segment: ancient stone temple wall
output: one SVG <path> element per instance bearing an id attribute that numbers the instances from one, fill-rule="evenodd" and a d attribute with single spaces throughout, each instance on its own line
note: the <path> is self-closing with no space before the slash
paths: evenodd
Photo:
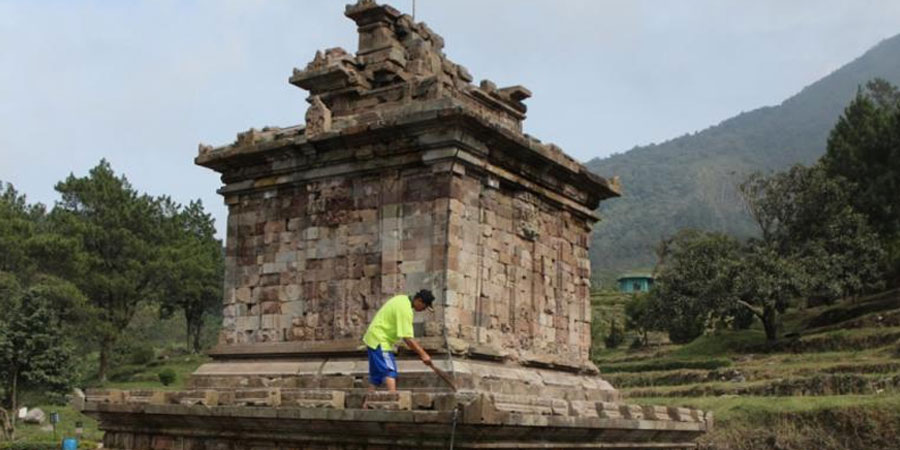
<path id="1" fill-rule="evenodd" d="M 466 341 L 494 346 L 516 359 L 527 359 L 542 355 L 553 355 L 572 362 L 586 362 L 590 344 L 589 267 L 586 244 L 591 222 L 531 192 L 490 177 L 464 176 L 454 178 L 451 193 L 451 225 L 449 286 L 452 296 L 449 300 L 448 327 Z"/>
<path id="2" fill-rule="evenodd" d="M 429 288 L 448 300 L 439 302 L 438 313 L 421 319 L 420 336 L 442 336 L 445 320 L 448 336 L 491 346 L 515 356 L 531 354 L 558 355 L 571 360 L 586 360 L 589 344 L 589 265 L 586 245 L 590 222 L 554 204 L 492 177 L 468 175 L 464 164 L 397 170 L 387 174 L 332 177 L 298 185 L 256 190 L 231 197 L 229 209 L 226 288 L 222 345 L 286 341 L 324 341 L 361 338 L 366 325 L 382 302 L 393 293 Z"/>
<path id="3" fill-rule="evenodd" d="M 371 175 L 330 177 L 298 185 L 279 187 L 237 195 L 230 204 L 226 254 L 228 271 L 225 288 L 225 317 L 221 340 L 223 345 L 283 341 L 329 341 L 337 339 L 360 339 L 368 323 L 386 296 L 421 288 L 435 288 L 444 267 L 448 199 L 438 189 L 449 186 L 449 174 L 436 174 L 426 167 Z M 433 335 L 435 326 L 427 328 Z"/>

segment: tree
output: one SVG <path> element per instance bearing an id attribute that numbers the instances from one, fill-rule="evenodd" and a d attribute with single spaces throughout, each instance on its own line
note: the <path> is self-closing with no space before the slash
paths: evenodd
<path id="1" fill-rule="evenodd" d="M 830 134 L 827 145 L 827 151 L 821 160 L 823 168 L 831 177 L 842 177 L 849 181 L 849 201 L 855 210 L 865 215 L 869 224 L 881 237 L 883 246 L 891 251 L 890 259 L 895 283 L 900 283 L 900 194 L 900 138 L 900 91 L 885 80 L 875 79 L 859 90 L 856 97 L 847 107 Z"/>
<path id="2" fill-rule="evenodd" d="M 200 338 L 205 314 L 221 306 L 224 265 L 223 249 L 219 240 L 215 238 L 214 218 L 204 211 L 201 201 L 197 200 L 173 215 L 170 225 L 168 242 L 162 252 L 156 272 L 160 277 L 159 283 L 162 291 L 161 311 L 165 317 L 180 309 L 184 315 L 187 326 L 187 348 L 196 353 L 201 350 Z"/>
<path id="3" fill-rule="evenodd" d="M 29 256 L 28 247 L 29 239 L 36 235 L 38 218 L 44 214 L 44 209 L 42 205 L 29 205 L 24 195 L 20 195 L 11 184 L 0 184 L 2 191 L 0 195 L 0 270 L 22 278 L 27 279 L 38 271 L 37 263 Z"/>
<path id="4" fill-rule="evenodd" d="M 686 343 L 701 335 L 713 322 L 721 317 L 732 306 L 729 302 L 730 283 L 733 277 L 734 262 L 739 254 L 740 245 L 735 239 L 723 234 L 687 229 L 660 243 L 658 251 L 660 261 L 653 289 L 650 293 L 649 315 L 656 318 L 655 328 L 667 331 L 671 340 L 676 343 Z"/>
<path id="5" fill-rule="evenodd" d="M 79 266 L 78 256 L 71 253 L 75 241 L 55 233 L 50 227 L 42 204 L 31 204 L 8 183 L 0 193 L 0 312 L 0 378 L 0 436 L 12 437 L 14 430 L 13 414 L 18 402 L 18 392 L 24 387 L 59 393 L 66 389 L 72 376 L 70 352 L 67 337 L 74 328 L 67 323 L 79 323 L 79 314 L 84 310 L 85 298 L 73 284 L 51 274 L 76 274 Z"/>
<path id="6" fill-rule="evenodd" d="M 120 333 L 127 325 L 140 302 L 154 299 L 158 293 L 153 270 L 163 244 L 164 219 L 160 200 L 147 195 L 140 195 L 123 176 L 117 176 L 107 161 L 103 160 L 84 177 L 71 176 L 56 185 L 56 190 L 62 195 L 51 214 L 57 230 L 76 239 L 85 262 L 83 273 L 75 282 L 88 299 L 96 312 L 94 332 L 100 348 L 99 378 L 104 382 L 108 373 L 110 351 Z"/>
<path id="7" fill-rule="evenodd" d="M 833 299 L 874 289 L 880 286 L 880 270 L 884 254 L 877 235 L 867 223 L 866 217 L 852 207 L 852 186 L 844 178 L 829 175 L 821 166 L 807 167 L 798 164 L 787 171 L 767 176 L 754 174 L 741 185 L 740 190 L 750 212 L 761 230 L 761 242 L 753 246 L 765 245 L 771 254 L 790 259 L 802 269 L 796 276 L 804 278 L 805 292 Z"/>
<path id="8" fill-rule="evenodd" d="M 875 234 L 868 225 L 864 216 L 855 211 L 850 203 L 848 183 L 842 178 L 829 176 L 820 166 L 808 167 L 797 165 L 787 171 L 767 176 L 754 174 L 739 187 L 750 213 L 760 228 L 761 238 L 749 240 L 733 269 L 734 277 L 730 291 L 736 303 L 748 309 L 762 321 L 769 341 L 777 340 L 777 314 L 783 312 L 791 298 L 812 294 L 833 299 L 863 292 L 877 286 L 884 253 Z"/>
<path id="9" fill-rule="evenodd" d="M 754 241 L 747 245 L 739 259 L 734 262 L 732 285 L 729 295 L 736 304 L 744 307 L 760 320 L 764 328 L 767 341 L 776 342 L 777 336 L 778 314 L 784 313 L 789 304 L 790 300 L 800 295 L 803 291 L 801 268 L 795 260 L 783 257 L 762 242 Z"/>
<path id="10" fill-rule="evenodd" d="M 0 289 L 2 293 L 4 314 L 0 318 L 0 378 L 2 382 L 3 406 L 10 416 L 18 407 L 18 391 L 23 387 L 37 387 L 60 394 L 65 393 L 69 388 L 72 375 L 72 359 L 71 348 L 66 343 L 62 324 L 54 300 L 77 295 L 77 290 L 67 283 L 60 280 L 39 281 L 32 287 L 23 289 L 10 274 L 0 273 Z M 6 424 L 8 438 L 14 438 L 14 421 Z"/>

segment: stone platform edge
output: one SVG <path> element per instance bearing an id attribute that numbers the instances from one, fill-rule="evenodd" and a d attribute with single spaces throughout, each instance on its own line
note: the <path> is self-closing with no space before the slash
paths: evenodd
<path id="1" fill-rule="evenodd" d="M 403 390 L 395 392 L 379 391 L 367 395 L 364 390 L 351 390 L 262 388 L 257 389 L 163 391 L 142 390 L 89 389 L 85 398 L 74 402 L 75 408 L 89 415 L 109 413 L 162 415 L 219 416 L 323 420 L 343 422 L 422 422 L 447 423 L 455 410 L 461 413 L 457 419 L 460 424 L 578 428 L 605 428 L 678 431 L 700 433 L 711 430 L 714 421 L 712 413 L 690 408 L 638 405 L 598 401 L 572 400 L 535 396 L 495 394 L 480 392 L 420 391 Z M 361 409 L 361 403 L 366 396 L 369 409 Z"/>

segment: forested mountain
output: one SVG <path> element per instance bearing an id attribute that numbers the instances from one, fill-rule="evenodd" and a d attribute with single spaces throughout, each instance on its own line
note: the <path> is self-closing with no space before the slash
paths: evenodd
<path id="1" fill-rule="evenodd" d="M 654 248 L 662 237 L 672 235 L 679 229 L 688 227 L 727 232 L 740 237 L 752 235 L 755 229 L 737 193 L 737 186 L 752 172 L 784 169 L 796 163 L 812 163 L 824 153 L 829 132 L 860 86 L 877 76 L 900 85 L 900 35 L 883 41 L 860 57 L 804 89 L 779 105 L 761 108 L 735 116 L 705 130 L 657 144 L 634 148 L 624 153 L 586 162 L 588 168 L 603 176 L 620 175 L 624 192 L 622 197 L 604 202 L 599 211 L 602 219 L 592 236 L 591 257 L 595 279 L 612 279 L 615 274 L 638 267 L 652 267 L 655 263 Z"/>

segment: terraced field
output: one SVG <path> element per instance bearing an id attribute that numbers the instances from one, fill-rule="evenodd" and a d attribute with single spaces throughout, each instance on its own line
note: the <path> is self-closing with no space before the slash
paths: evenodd
<path id="1" fill-rule="evenodd" d="M 595 360 L 605 378 L 636 403 L 681 405 L 713 410 L 716 416 L 716 431 L 702 441 L 711 448 L 750 449 L 900 449 L 900 327 L 900 291 L 893 291 L 832 306 L 790 311 L 782 319 L 783 340 L 775 345 L 767 345 L 762 330 L 728 331 L 702 337 L 684 346 L 658 345 L 636 350 L 601 350 L 595 352 Z M 595 311 L 612 308 L 595 306 Z"/>

